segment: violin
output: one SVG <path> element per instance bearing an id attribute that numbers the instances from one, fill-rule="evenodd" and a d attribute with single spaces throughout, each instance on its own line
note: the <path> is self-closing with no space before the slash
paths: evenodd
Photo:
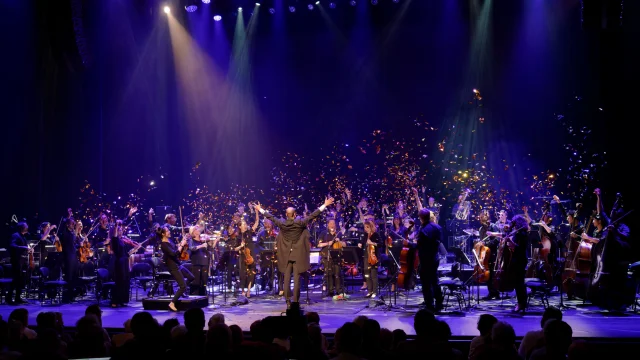
<path id="1" fill-rule="evenodd" d="M 254 264 L 255 259 L 251 256 L 251 252 L 244 242 L 243 243 L 243 251 L 245 264 L 248 266 Z"/>
<path id="2" fill-rule="evenodd" d="M 179 258 L 180 261 L 188 261 L 190 258 L 188 251 L 187 251 L 189 247 L 187 242 L 182 248 Z M 181 229 L 183 237 L 184 240 L 186 233 L 185 232 L 182 214 L 182 208 L 180 205 L 179 210 L 179 212 L 181 225 Z"/>

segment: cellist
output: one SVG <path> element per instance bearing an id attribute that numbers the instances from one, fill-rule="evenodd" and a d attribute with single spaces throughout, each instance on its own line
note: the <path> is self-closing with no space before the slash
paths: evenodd
<path id="1" fill-rule="evenodd" d="M 488 295 L 482 299 L 484 300 L 499 299 L 500 295 L 499 291 L 494 287 L 493 280 L 495 271 L 494 270 L 499 240 L 498 236 L 501 234 L 500 230 L 496 224 L 490 222 L 490 215 L 488 211 L 483 211 L 480 215 L 479 219 L 481 225 L 479 229 L 479 237 L 490 250 L 489 259 L 489 278 L 487 282 Z M 506 223 L 506 211 L 503 210 L 500 214 L 504 214 L 504 223 Z"/>

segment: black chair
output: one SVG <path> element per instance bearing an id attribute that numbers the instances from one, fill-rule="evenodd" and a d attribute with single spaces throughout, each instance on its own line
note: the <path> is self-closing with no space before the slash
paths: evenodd
<path id="1" fill-rule="evenodd" d="M 150 264 L 145 262 L 134 264 L 130 272 L 131 276 L 130 281 L 130 301 L 133 294 L 133 287 L 135 287 L 136 301 L 138 301 L 138 291 L 141 286 L 145 292 L 147 288 L 147 284 L 154 280 L 152 273 L 152 268 Z"/>
<path id="2" fill-rule="evenodd" d="M 464 282 L 458 278 L 439 278 L 439 284 L 443 289 L 442 295 L 443 297 L 443 309 L 446 310 L 448 306 L 450 298 L 453 297 L 457 300 L 459 310 L 463 312 L 463 307 L 465 303 L 465 296 L 466 286 Z"/>
<path id="3" fill-rule="evenodd" d="M 102 268 L 98 268 L 96 271 L 97 276 L 96 285 L 96 300 L 99 304 L 103 297 L 106 299 L 105 294 L 109 294 L 115 286 L 115 282 L 111 281 L 108 269 Z"/>
<path id="4" fill-rule="evenodd" d="M 8 267 L 8 271 L 6 272 L 10 274 L 11 268 L 11 264 L 5 264 L 2 266 L 0 266 L 0 304 L 4 304 L 5 299 L 7 292 L 7 290 L 11 288 L 12 278 L 10 277 L 6 277 L 5 274 L 5 267 Z"/>
<path id="5" fill-rule="evenodd" d="M 55 299 L 59 304 L 62 303 L 62 294 L 64 289 L 67 285 L 67 282 L 63 280 L 59 280 L 59 276 L 54 278 L 56 280 L 52 280 L 52 275 L 48 267 L 40 267 L 41 280 L 39 290 L 39 300 L 42 306 L 43 302 L 44 304 L 45 296 L 49 299 L 52 305 Z"/>

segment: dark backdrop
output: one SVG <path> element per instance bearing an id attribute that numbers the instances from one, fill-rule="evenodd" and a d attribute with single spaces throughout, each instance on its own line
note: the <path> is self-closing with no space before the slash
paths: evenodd
<path id="1" fill-rule="evenodd" d="M 606 149 L 610 160 L 606 172 L 598 184 L 610 194 L 620 191 L 633 194 L 634 135 L 629 131 L 633 116 L 638 57 L 637 4 L 625 2 L 625 26 L 621 29 L 583 28 L 580 1 L 494 1 L 487 41 L 478 48 L 473 36 L 478 21 L 467 1 L 413 1 L 398 22 L 399 5 L 389 3 L 383 12 L 362 1 L 357 7 L 331 10 L 332 27 L 317 11 L 312 14 L 299 6 L 295 16 L 285 12 L 280 1 L 276 15 L 270 16 L 262 9 L 249 51 L 249 68 L 237 80 L 253 90 L 234 105 L 234 109 L 256 108 L 248 115 L 222 113 L 196 119 L 189 115 L 176 76 L 168 25 L 158 1 L 118 1 L 82 2 L 82 28 L 88 48 L 79 54 L 69 12 L 71 1 L 4 1 L 0 13 L 0 28 L 5 56 L 1 57 L 3 140 L 2 219 L 6 223 L 12 213 L 22 217 L 56 218 L 75 202 L 85 181 L 102 192 L 129 191 L 141 175 L 168 176 L 160 197 L 173 204 L 186 194 L 194 164 L 202 162 L 204 182 L 216 189 L 237 182 L 267 188 L 280 151 L 291 151 L 312 156 L 319 148 L 336 141 L 356 142 L 377 128 L 411 135 L 409 120 L 420 115 L 444 129 L 456 120 L 471 88 L 481 88 L 487 115 L 487 129 L 483 141 L 490 157 L 530 153 L 535 167 L 552 169 L 566 166 L 566 159 L 556 153 L 563 139 L 552 114 L 561 110 L 577 94 L 592 106 L 605 109 L 597 117 L 585 116 L 583 122 L 594 131 L 598 148 Z M 235 18 L 225 12 L 222 24 L 214 24 L 203 6 L 194 15 L 173 9 L 177 17 L 210 57 L 212 66 L 223 80 L 234 66 L 233 49 Z M 220 97 L 216 91 L 201 94 L 200 103 Z M 244 127 L 220 130 L 233 121 L 245 121 Z M 196 138 L 194 128 L 203 130 Z"/>

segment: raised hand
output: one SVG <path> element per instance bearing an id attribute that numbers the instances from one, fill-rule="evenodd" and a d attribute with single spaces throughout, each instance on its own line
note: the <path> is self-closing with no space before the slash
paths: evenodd
<path id="1" fill-rule="evenodd" d="M 149 208 L 151 209 L 147 212 L 151 215 L 154 215 L 155 213 L 155 212 L 153 208 Z"/>
<path id="2" fill-rule="evenodd" d="M 594 194 L 599 197 L 601 195 L 601 191 L 600 188 L 597 188 L 594 190 Z"/>
<path id="3" fill-rule="evenodd" d="M 254 205 L 254 209 L 259 212 L 262 210 L 261 204 L 258 202 L 257 201 Z"/>
<path id="4" fill-rule="evenodd" d="M 352 193 L 349 189 L 345 189 L 344 191 L 346 195 L 348 200 L 352 199 L 351 198 Z"/>
<path id="5" fill-rule="evenodd" d="M 334 198 L 332 197 L 327 197 L 324 202 L 324 206 L 326 207 L 332 205 L 334 202 Z"/>
<path id="6" fill-rule="evenodd" d="M 557 195 L 553 195 L 553 200 L 557 202 L 558 203 L 560 203 L 560 200 L 558 196 Z"/>
<path id="7" fill-rule="evenodd" d="M 131 217 L 136 211 L 137 213 L 138 208 L 134 206 L 135 207 L 132 207 L 129 211 L 129 212 L 128 216 Z"/>

